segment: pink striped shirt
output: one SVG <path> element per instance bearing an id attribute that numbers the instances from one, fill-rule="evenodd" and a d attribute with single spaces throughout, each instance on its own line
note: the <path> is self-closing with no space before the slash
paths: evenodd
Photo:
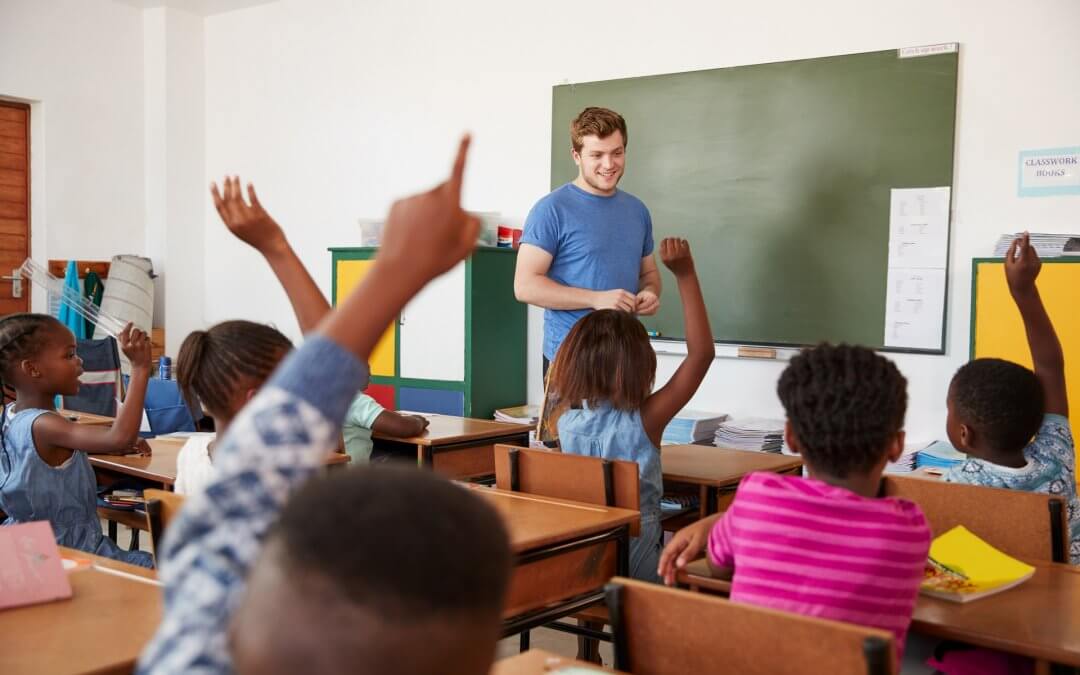
<path id="1" fill-rule="evenodd" d="M 709 535 L 708 554 L 712 565 L 735 569 L 730 600 L 801 614 L 880 628 L 895 633 L 898 654 L 902 653 L 931 541 L 931 532 L 923 514 L 916 504 L 899 498 L 867 498 L 814 479 L 768 473 L 751 473 L 744 478 L 729 509 Z"/>

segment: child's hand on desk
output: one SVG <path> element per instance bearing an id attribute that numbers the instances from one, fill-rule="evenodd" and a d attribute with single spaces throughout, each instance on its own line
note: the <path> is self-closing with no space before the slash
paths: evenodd
<path id="1" fill-rule="evenodd" d="M 477 218 L 466 213 L 460 206 L 461 189 L 470 137 L 464 136 L 461 141 L 451 174 L 447 181 L 429 191 L 396 201 L 390 210 L 378 259 L 400 263 L 394 270 L 394 275 L 423 283 L 449 270 L 471 253 L 477 242 L 480 224 Z"/>
<path id="2" fill-rule="evenodd" d="M 1015 239 L 1010 246 L 1006 255 L 1004 264 L 1007 282 L 1013 296 L 1031 291 L 1035 286 L 1035 281 L 1041 269 L 1041 261 L 1035 249 L 1030 243 L 1029 233 L 1025 232 L 1022 237 Z"/>
<path id="3" fill-rule="evenodd" d="M 211 183 L 211 192 L 215 206 L 222 220 L 230 231 L 238 238 L 264 254 L 287 245 L 287 241 L 281 228 L 260 204 L 253 186 L 250 182 L 247 188 L 250 205 L 245 201 L 238 177 L 223 178 L 224 196 L 220 193 L 216 183 Z"/>
<path id="4" fill-rule="evenodd" d="M 694 265 L 688 242 L 684 239 L 678 238 L 666 238 L 661 241 L 660 248 L 660 256 L 663 263 L 677 277 L 694 272 Z"/>
<path id="5" fill-rule="evenodd" d="M 135 454 L 144 457 L 148 457 L 152 456 L 152 448 L 148 442 L 142 438 L 138 438 L 132 445 L 125 454 Z"/>
<path id="6" fill-rule="evenodd" d="M 409 415 L 409 417 L 415 421 L 419 428 L 415 435 L 419 435 L 423 433 L 429 427 L 430 423 L 429 419 L 421 415 Z"/>
<path id="7" fill-rule="evenodd" d="M 117 337 L 121 351 L 128 359 L 134 369 L 142 369 L 148 375 L 151 363 L 151 346 L 150 341 L 146 333 L 136 328 L 129 322 Z"/>
<path id="8" fill-rule="evenodd" d="M 698 521 L 678 531 L 664 548 L 661 554 L 658 569 L 658 574 L 663 580 L 666 585 L 674 585 L 677 572 L 699 557 L 707 544 L 710 531 L 721 515 L 717 514 Z"/>

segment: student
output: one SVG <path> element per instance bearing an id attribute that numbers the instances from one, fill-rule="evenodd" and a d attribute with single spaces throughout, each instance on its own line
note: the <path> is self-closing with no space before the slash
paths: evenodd
<path id="1" fill-rule="evenodd" d="M 645 329 L 632 313 L 616 310 L 598 310 L 587 315 L 575 324 L 562 344 L 550 373 L 548 396 L 552 399 L 550 424 L 556 427 L 563 452 L 638 462 L 640 478 L 641 534 L 630 542 L 630 574 L 636 578 L 655 582 L 661 536 L 660 505 L 663 489 L 659 446 L 664 428 L 695 393 L 715 356 L 714 342 L 689 246 L 684 239 L 668 239 L 661 241 L 660 253 L 663 263 L 675 274 L 683 306 L 687 343 L 687 356 L 667 384 L 652 394 L 657 361 Z"/>
<path id="2" fill-rule="evenodd" d="M 387 410 L 371 397 L 361 392 L 350 406 L 343 425 L 343 434 L 346 452 L 350 457 L 354 466 L 370 462 L 373 447 L 372 436 L 373 431 L 396 438 L 410 438 L 422 434 L 429 425 L 429 419 L 419 415 L 407 415 Z"/>
<path id="3" fill-rule="evenodd" d="M 38 520 L 49 520 L 58 544 L 145 567 L 153 567 L 151 554 L 140 551 L 124 551 L 103 534 L 97 512 L 96 479 L 87 454 L 150 454 L 149 445 L 138 436 L 150 368 L 150 342 L 145 333 L 128 324 L 119 335 L 119 346 L 132 365 L 129 389 L 111 428 L 76 424 L 55 412 L 55 396 L 78 394 L 82 363 L 76 352 L 76 339 L 69 329 L 50 315 L 23 313 L 0 318 L 0 376 L 3 385 L 16 389 L 16 399 L 0 414 L 0 510 L 7 514 L 5 525 Z"/>
<path id="4" fill-rule="evenodd" d="M 220 323 L 207 330 L 192 332 L 182 343 L 177 359 L 177 379 L 188 400 L 199 400 L 213 420 L 218 434 L 223 434 L 239 411 L 254 395 L 293 346 L 289 339 L 272 326 L 249 321 L 237 320 Z M 252 184 L 248 185 L 249 204 L 245 201 L 238 177 L 223 179 L 223 193 L 214 182 L 211 191 L 217 211 L 230 232 L 262 254 L 285 290 L 302 331 L 308 334 L 331 309 L 278 225 L 262 206 Z M 185 495 L 201 491 L 214 476 L 213 458 L 215 435 L 201 434 L 188 438 L 178 455 L 175 491 Z M 400 415 L 381 410 L 368 422 L 389 435 L 411 432 L 414 436 L 427 427 L 427 419 Z M 354 460 L 363 460 L 360 450 L 356 450 Z M 370 455 L 370 433 L 368 429 L 368 451 Z M 345 434 L 361 435 L 355 430 Z"/>
<path id="5" fill-rule="evenodd" d="M 233 420 L 217 451 L 217 478 L 204 492 L 189 498 L 164 539 L 162 573 L 165 584 L 165 617 L 137 667 L 141 673 L 352 673 L 378 675 L 416 673 L 479 675 L 488 673 L 493 658 L 511 560 L 508 539 L 497 515 L 472 492 L 413 469 L 405 474 L 383 466 L 314 477 L 340 439 L 341 423 L 352 398 L 367 382 L 366 360 L 391 319 L 427 282 L 452 268 L 474 248 L 480 222 L 462 212 L 459 202 L 468 138 L 462 141 L 450 180 L 435 189 L 394 203 L 373 269 L 337 311 L 330 313 Z"/>
<path id="6" fill-rule="evenodd" d="M 902 653 L 932 536 L 920 507 L 900 498 L 879 498 L 882 473 L 887 462 L 897 460 L 904 447 L 903 422 L 907 404 L 906 381 L 892 362 L 864 347 L 822 345 L 804 350 L 791 361 L 779 380 L 778 393 L 786 412 L 785 441 L 804 458 L 808 478 L 755 472 L 745 476 L 729 509 L 679 531 L 662 553 L 659 572 L 670 585 L 676 572 L 707 547 L 709 566 L 716 576 L 733 574 L 731 601 L 891 630 Z"/>
<path id="7" fill-rule="evenodd" d="M 1068 419 L 1068 402 L 1062 348 L 1040 297 L 1036 282 L 1041 262 L 1026 233 L 1011 244 L 1005 259 L 1005 273 L 1010 292 L 1023 320 L 1035 371 L 1004 360 L 984 358 L 974 360 L 959 368 L 950 385 L 946 428 L 950 443 L 970 457 L 943 477 L 948 481 L 1060 495 L 1066 499 L 1070 532 L 1069 559 L 1072 564 L 1080 564 L 1080 507 L 1076 492 L 1074 443 Z"/>

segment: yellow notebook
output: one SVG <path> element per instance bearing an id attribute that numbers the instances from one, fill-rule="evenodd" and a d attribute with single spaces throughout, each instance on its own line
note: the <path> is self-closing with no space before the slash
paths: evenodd
<path id="1" fill-rule="evenodd" d="M 997 593 L 1021 584 L 1034 574 L 1035 568 L 1011 557 L 994 548 L 962 526 L 957 526 L 932 541 L 921 592 L 926 595 L 961 602 L 966 602 Z"/>

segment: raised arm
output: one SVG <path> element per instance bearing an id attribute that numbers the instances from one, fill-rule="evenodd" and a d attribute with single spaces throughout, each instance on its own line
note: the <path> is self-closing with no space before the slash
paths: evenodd
<path id="1" fill-rule="evenodd" d="M 658 446 L 664 429 L 671 420 L 693 396 L 715 358 L 715 348 L 701 289 L 688 243 L 685 239 L 668 238 L 661 241 L 660 252 L 662 261 L 675 275 L 683 308 L 687 350 L 687 355 L 669 381 L 647 399 L 642 409 L 642 420 L 644 428 L 650 439 Z"/>
<path id="2" fill-rule="evenodd" d="M 1068 401 L 1065 376 L 1063 351 L 1056 332 L 1043 304 L 1035 281 L 1041 270 L 1041 261 L 1034 247 L 1030 245 L 1029 235 L 1025 232 L 1023 236 L 1013 241 L 1006 255 L 1005 272 L 1010 292 L 1022 317 L 1036 376 L 1041 384 L 1044 394 L 1046 413 L 1068 416 Z"/>
<path id="3" fill-rule="evenodd" d="M 128 323 L 118 336 L 119 346 L 131 364 L 131 374 L 126 398 L 119 407 L 115 421 L 110 428 L 77 424 L 58 415 L 41 415 L 33 426 L 34 441 L 40 447 L 57 447 L 83 451 L 92 454 L 150 454 L 149 445 L 140 441 L 139 434 L 143 413 L 144 402 L 151 368 L 151 356 L 150 341 L 147 334 Z"/>
<path id="4" fill-rule="evenodd" d="M 568 286 L 559 283 L 546 276 L 554 257 L 541 247 L 523 243 L 519 248 L 516 265 L 514 283 L 515 298 L 521 302 L 555 310 L 600 309 L 616 309 L 629 312 L 635 312 L 637 300 L 634 294 L 621 289 L 598 291 Z"/>
<path id="5" fill-rule="evenodd" d="M 247 189 L 250 205 L 245 201 L 238 176 L 223 178 L 224 194 L 219 191 L 216 182 L 210 185 L 215 206 L 223 222 L 234 235 L 254 248 L 264 256 L 285 291 L 303 333 L 308 333 L 323 319 L 330 310 L 329 304 L 287 240 L 282 229 L 266 211 L 259 201 L 252 183 L 248 184 Z"/>

